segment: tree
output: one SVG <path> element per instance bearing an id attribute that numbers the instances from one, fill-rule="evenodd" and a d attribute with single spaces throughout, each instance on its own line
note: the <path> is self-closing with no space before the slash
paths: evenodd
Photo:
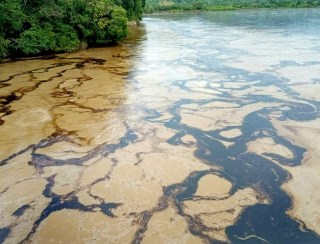
<path id="1" fill-rule="evenodd" d="M 128 19 L 138 21 L 142 18 L 142 0 L 31 0 L 1 0 L 0 5 L 0 57 L 12 56 L 33 55 L 47 53 L 73 51 L 85 46 L 90 46 L 112 44 L 122 39 L 127 35 L 128 31 L 127 23 Z"/>

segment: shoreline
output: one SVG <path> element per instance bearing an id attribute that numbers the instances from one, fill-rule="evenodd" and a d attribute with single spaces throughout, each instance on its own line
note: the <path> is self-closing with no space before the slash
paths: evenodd
<path id="1" fill-rule="evenodd" d="M 187 13 L 196 12 L 216 12 L 235 11 L 239 11 L 244 10 L 242 11 L 255 10 L 275 10 L 302 9 L 316 9 L 320 8 L 320 3 L 319 5 L 313 6 L 291 6 L 271 7 L 232 7 L 228 6 L 219 8 L 220 7 L 217 7 L 211 6 L 207 8 L 199 9 L 193 8 L 195 9 L 190 9 L 182 7 L 180 10 L 178 5 L 177 8 L 172 8 L 171 10 L 170 6 L 174 6 L 176 5 L 172 5 L 168 6 L 168 9 L 156 9 L 152 10 L 149 12 L 145 12 L 143 17 L 150 15 L 160 15 L 163 13 L 176 13 L 189 12 Z"/>

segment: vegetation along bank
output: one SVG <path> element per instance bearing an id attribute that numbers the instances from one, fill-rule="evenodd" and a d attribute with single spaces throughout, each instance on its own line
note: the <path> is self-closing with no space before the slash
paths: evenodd
<path id="1" fill-rule="evenodd" d="M 128 21 L 138 21 L 142 19 L 143 10 L 147 13 L 160 11 L 189 10 L 227 10 L 247 8 L 303 7 L 315 7 L 320 6 L 320 0 L 1 0 L 0 5 L 0 58 L 27 56 L 53 53 L 74 51 L 88 47 L 93 46 L 111 45 L 126 37 L 128 30 Z"/>
<path id="2" fill-rule="evenodd" d="M 299 8 L 316 7 L 320 6 L 320 0 L 147 0 L 146 3 L 145 13 L 151 13 L 161 11 L 170 11 L 193 10 L 231 10 L 242 9 L 265 8 Z"/>
<path id="3" fill-rule="evenodd" d="M 26 56 L 49 53 L 74 51 L 80 49 L 90 46 L 110 45 L 126 37 L 128 30 L 127 21 L 138 21 L 142 19 L 143 0 L 0 0 L 0 58 L 12 56 Z"/>

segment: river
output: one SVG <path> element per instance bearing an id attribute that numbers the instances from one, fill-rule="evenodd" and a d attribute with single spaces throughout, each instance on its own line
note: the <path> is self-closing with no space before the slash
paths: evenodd
<path id="1" fill-rule="evenodd" d="M 133 27 L 130 35 L 123 43 L 115 47 L 90 49 L 78 52 L 12 61 L 0 64 L 0 243 L 260 243 L 320 243 L 320 112 L 320 9 L 274 10 L 252 10 L 220 12 L 167 13 L 145 16 L 140 26 Z"/>

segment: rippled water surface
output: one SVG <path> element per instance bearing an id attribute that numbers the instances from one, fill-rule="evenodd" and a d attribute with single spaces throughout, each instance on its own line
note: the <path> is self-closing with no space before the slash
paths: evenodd
<path id="1" fill-rule="evenodd" d="M 298 10 L 273 10 L 191 13 L 177 13 L 146 16 L 140 27 L 134 27 L 130 37 L 121 45 L 110 48 L 90 49 L 76 53 L 2 63 L 0 69 L 0 243 L 179 243 L 320 243 L 320 58 L 320 9 L 302 9 Z"/>

